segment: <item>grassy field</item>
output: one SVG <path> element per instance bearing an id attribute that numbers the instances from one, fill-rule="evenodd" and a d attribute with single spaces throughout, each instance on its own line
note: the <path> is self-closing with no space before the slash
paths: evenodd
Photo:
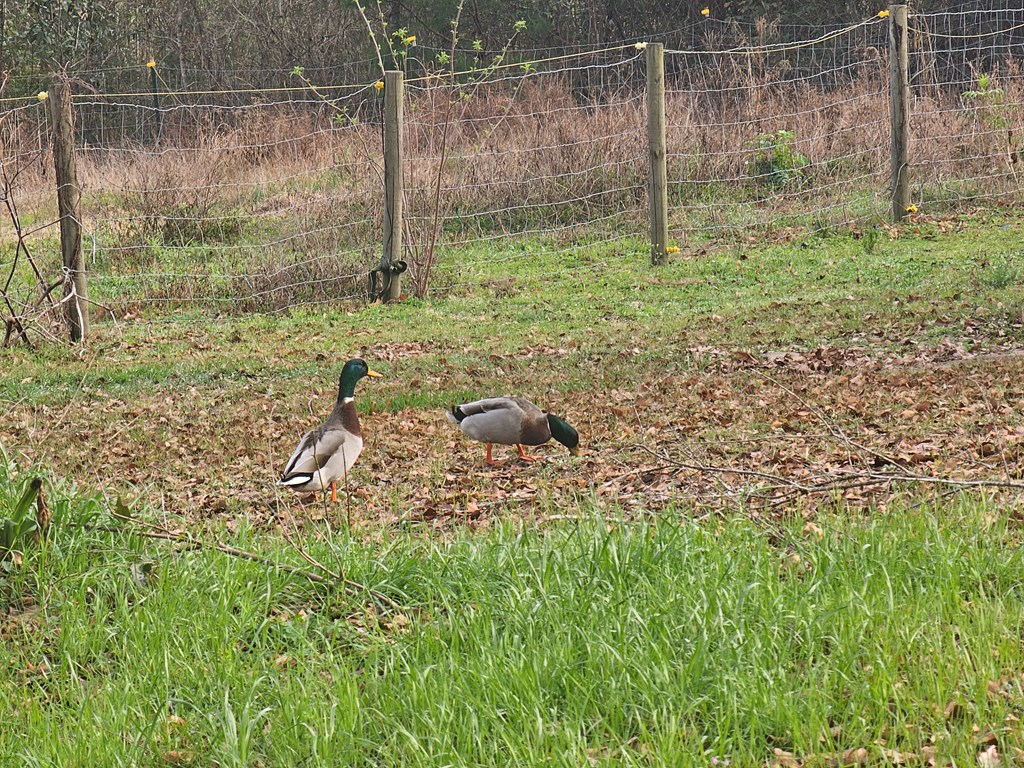
<path id="1" fill-rule="evenodd" d="M 651 270 L 640 241 L 596 245 L 568 268 L 543 240 L 522 242 L 499 254 L 451 254 L 472 264 L 450 290 L 427 301 L 215 319 L 200 314 L 99 323 L 90 347 L 0 350 L 0 517 L 11 517 L 30 477 L 44 475 L 54 522 L 49 539 L 1 562 L 0 752 L 25 765 L 678 765 L 1003 764 L 1020 760 L 1024 698 L 1019 501 L 1024 435 L 1024 270 L 1017 212 L 992 210 L 884 229 L 727 249 Z M 357 353 L 386 375 L 356 391 L 368 443 L 342 504 L 308 504 L 272 485 L 299 435 L 329 412 L 343 360 Z M 575 459 L 555 444 L 537 450 L 544 460 L 528 466 L 500 448 L 498 468 L 444 420 L 442 407 L 468 397 L 524 393 L 577 425 L 585 450 Z"/>

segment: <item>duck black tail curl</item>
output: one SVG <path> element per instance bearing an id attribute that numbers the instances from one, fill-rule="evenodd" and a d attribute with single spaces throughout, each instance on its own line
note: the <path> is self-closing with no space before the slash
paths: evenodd
<path id="1" fill-rule="evenodd" d="M 449 420 L 456 424 L 461 423 L 468 415 L 461 410 L 460 406 L 454 404 L 446 414 Z"/>

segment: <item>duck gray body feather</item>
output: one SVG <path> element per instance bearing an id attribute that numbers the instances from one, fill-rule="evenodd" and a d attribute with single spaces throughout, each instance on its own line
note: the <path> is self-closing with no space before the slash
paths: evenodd
<path id="1" fill-rule="evenodd" d="M 483 399 L 455 406 L 447 414 L 448 419 L 459 426 L 466 435 L 480 442 L 508 445 L 540 445 L 552 438 L 547 417 L 541 409 L 525 398 L 508 396 Z"/>

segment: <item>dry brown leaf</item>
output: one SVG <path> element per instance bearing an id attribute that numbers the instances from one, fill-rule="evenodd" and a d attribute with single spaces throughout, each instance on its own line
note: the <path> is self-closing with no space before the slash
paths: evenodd
<path id="1" fill-rule="evenodd" d="M 823 529 L 812 521 L 808 521 L 803 528 L 803 533 L 806 535 L 810 535 L 820 539 L 824 537 Z"/>
<path id="2" fill-rule="evenodd" d="M 859 765 L 867 761 L 868 757 L 868 751 L 864 748 L 851 748 L 839 753 L 829 753 L 821 755 L 820 758 L 828 768 L 845 768 L 849 766 Z"/>
<path id="3" fill-rule="evenodd" d="M 955 720 L 962 720 L 966 715 L 966 711 L 962 704 L 957 700 L 951 700 L 946 706 L 943 711 L 943 718 L 948 721 Z"/>
<path id="4" fill-rule="evenodd" d="M 996 745 L 992 745 L 977 754 L 977 760 L 979 768 L 1000 768 L 1002 764 L 1002 760 Z"/>
<path id="5" fill-rule="evenodd" d="M 770 764 L 774 768 L 799 768 L 803 765 L 802 761 L 798 760 L 793 753 L 775 747 L 773 750 L 774 757 Z"/>
<path id="6" fill-rule="evenodd" d="M 905 764 L 916 763 L 923 759 L 921 755 L 911 752 L 901 752 L 890 749 L 882 748 L 881 752 L 883 756 L 889 764 L 896 766 L 907 765 Z"/>
<path id="7" fill-rule="evenodd" d="M 161 759 L 165 764 L 177 766 L 182 765 L 188 765 L 192 764 L 195 758 L 194 753 L 186 750 L 169 750 L 161 754 Z"/>

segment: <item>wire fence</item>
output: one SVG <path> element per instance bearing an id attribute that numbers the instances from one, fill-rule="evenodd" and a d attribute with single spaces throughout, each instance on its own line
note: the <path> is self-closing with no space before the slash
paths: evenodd
<path id="1" fill-rule="evenodd" d="M 149 68 L 103 72 L 107 89 L 76 91 L 77 153 L 85 249 L 91 294 L 100 314 L 271 311 L 367 298 L 367 275 L 380 253 L 383 194 L 382 97 L 366 61 L 336 70 L 283 76 L 245 72 L 226 79 L 245 88 L 191 91 L 189 74 Z M 410 71 L 405 103 L 405 242 L 415 291 L 456 291 L 517 276 L 528 261 L 558 273 L 591 265 L 596 244 L 623 240 L 641 248 L 646 240 L 649 172 L 643 46 L 624 44 L 515 61 L 450 79 Z M 861 230 L 885 222 L 889 205 L 888 23 L 877 17 L 840 29 L 708 23 L 701 49 L 665 49 L 669 238 L 685 254 L 769 237 L 786 239 L 841 226 Z M 922 213 L 947 211 L 998 199 L 1019 199 L 1024 127 L 1024 8 L 964 9 L 911 16 L 911 196 Z M 0 194 L 7 210 L 0 224 L 0 283 L 11 316 L 41 304 L 39 295 L 61 279 L 61 262 L 46 100 L 0 99 Z"/>
<path id="2" fill-rule="evenodd" d="M 683 73 L 671 82 L 667 97 L 670 194 L 674 204 L 671 234 L 685 244 L 745 240 L 753 233 L 786 236 L 812 228 L 832 227 L 881 216 L 889 199 L 888 178 L 889 130 L 887 24 L 878 19 L 840 30 L 825 31 L 815 38 L 792 43 L 741 45 L 722 51 L 666 51 L 666 68 Z"/>
<path id="3" fill-rule="evenodd" d="M 573 91 L 573 81 L 633 82 L 644 77 L 642 50 L 630 49 L 580 53 L 531 72 L 519 70 L 497 73 L 484 84 L 467 83 L 439 90 L 428 78 L 409 82 L 406 116 L 406 217 L 413 283 L 419 290 L 427 285 L 422 265 L 430 265 L 431 243 L 443 254 L 459 254 L 458 259 L 435 261 L 430 277 L 438 287 L 449 288 L 503 279 L 517 270 L 517 260 L 536 259 L 538 246 L 557 256 L 553 261 L 565 269 L 578 264 L 583 249 L 575 243 L 613 239 L 643 230 L 646 171 L 644 93 L 635 86 L 606 91 L 600 101 L 581 100 Z"/>
<path id="4" fill-rule="evenodd" d="M 914 182 L 919 199 L 927 203 L 976 204 L 1019 192 L 1024 151 L 1024 70 L 1024 8 L 1014 8 L 995 14 L 975 9 L 915 16 L 911 17 L 914 107 L 912 115 L 912 134 L 914 138 Z"/>
<path id="5" fill-rule="evenodd" d="M 89 211 L 87 226 L 94 264 L 88 265 L 99 296 L 171 304 L 204 302 L 238 311 L 262 310 L 355 295 L 355 283 L 366 270 L 379 229 L 378 202 L 371 184 L 351 182 L 373 177 L 380 154 L 379 132 L 336 117 L 359 89 L 350 89 L 334 100 L 338 113 L 325 112 L 323 100 L 307 93 L 305 100 L 278 101 L 267 94 L 248 106 L 222 106 L 198 99 L 161 110 L 160 140 L 144 144 L 121 144 L 105 140 L 82 148 L 79 167 L 87 170 L 83 186 L 115 191 Z M 130 116 L 149 108 L 126 102 L 82 102 L 83 108 Z"/>

